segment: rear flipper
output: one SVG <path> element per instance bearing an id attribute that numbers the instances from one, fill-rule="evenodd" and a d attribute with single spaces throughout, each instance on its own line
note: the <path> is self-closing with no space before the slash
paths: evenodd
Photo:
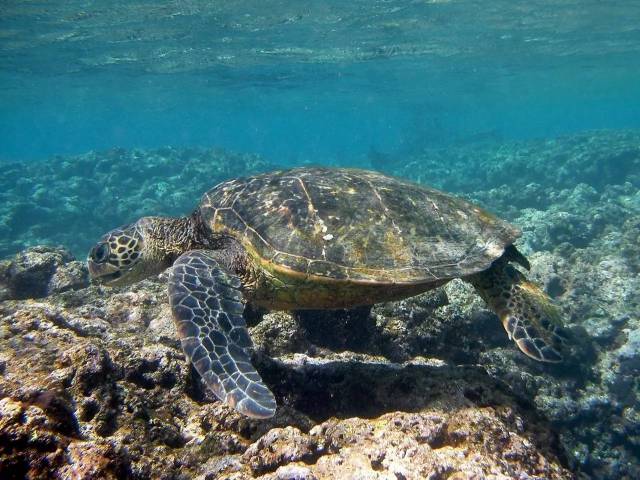
<path id="1" fill-rule="evenodd" d="M 560 348 L 567 338 L 563 331 L 560 312 L 547 295 L 536 285 L 526 280 L 525 276 L 508 263 L 510 259 L 503 256 L 485 271 L 472 275 L 468 279 L 488 305 L 499 317 L 509 336 L 526 355 L 538 361 L 556 363 L 563 360 Z"/>
<path id="2" fill-rule="evenodd" d="M 268 418 L 274 415 L 276 407 L 275 399 L 251 363 L 250 354 L 252 344 L 244 321 L 240 278 L 228 271 L 215 257 L 215 251 L 193 250 L 179 257 L 170 271 L 169 280 L 169 299 L 184 353 L 208 386 L 220 400 L 232 406 L 242 414 L 256 418 Z"/>

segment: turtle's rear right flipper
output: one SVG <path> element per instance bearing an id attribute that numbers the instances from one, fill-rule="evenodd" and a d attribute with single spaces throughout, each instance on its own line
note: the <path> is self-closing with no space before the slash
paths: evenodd
<path id="1" fill-rule="evenodd" d="M 488 269 L 473 275 L 468 278 L 489 306 L 499 317 L 510 338 L 514 341 L 522 352 L 537 361 L 556 363 L 563 360 L 560 348 L 567 338 L 562 326 L 560 313 L 549 297 L 538 287 L 530 282 L 504 258 L 499 259 Z"/>
<path id="2" fill-rule="evenodd" d="M 269 418 L 275 414 L 276 403 L 272 393 L 265 385 L 250 361 L 251 342 L 242 313 L 243 309 L 240 279 L 226 270 L 223 265 L 216 260 L 214 251 L 194 250 L 184 254 L 177 259 L 169 274 L 169 299 L 184 353 L 208 386 L 220 400 L 232 406 L 241 413 L 253 418 Z"/>

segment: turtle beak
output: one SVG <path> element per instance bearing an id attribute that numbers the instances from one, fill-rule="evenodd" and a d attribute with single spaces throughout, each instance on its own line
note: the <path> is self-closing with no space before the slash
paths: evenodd
<path id="1" fill-rule="evenodd" d="M 96 263 L 90 257 L 87 261 L 87 265 L 92 283 L 109 284 L 119 279 L 122 274 L 119 268 L 109 263 Z"/>

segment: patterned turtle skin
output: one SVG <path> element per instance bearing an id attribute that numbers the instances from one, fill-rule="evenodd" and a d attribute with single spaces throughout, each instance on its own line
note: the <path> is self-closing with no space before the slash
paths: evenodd
<path id="1" fill-rule="evenodd" d="M 560 345 L 565 342 L 560 314 L 547 295 L 511 265 L 515 262 L 528 270 L 529 264 L 512 243 L 521 235 L 517 228 L 465 200 L 437 190 L 367 170 L 332 168 L 298 168 L 225 181 L 205 194 L 191 216 L 179 218 L 144 217 L 132 224 L 108 231 L 89 253 L 88 266 L 92 279 L 108 285 L 126 285 L 169 269 L 167 293 L 184 354 L 218 398 L 245 415 L 256 418 L 268 418 L 276 413 L 276 400 L 251 362 L 252 344 L 243 316 L 246 302 L 272 309 L 332 309 L 368 305 L 412 296 L 459 278 L 471 283 L 501 321 L 510 338 L 527 356 L 542 362 L 561 362 Z"/>

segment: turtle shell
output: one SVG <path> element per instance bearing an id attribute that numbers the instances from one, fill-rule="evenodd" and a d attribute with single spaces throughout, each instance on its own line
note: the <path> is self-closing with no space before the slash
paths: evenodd
<path id="1" fill-rule="evenodd" d="M 214 236 L 222 234 L 237 238 L 260 265 L 294 274 L 367 282 L 412 283 L 430 283 L 467 275 L 488 268 L 521 233 L 515 227 L 466 201 L 441 191 L 375 172 L 355 169 L 321 168 L 299 168 L 226 181 L 218 185 L 204 195 L 200 205 L 200 215 Z"/>

